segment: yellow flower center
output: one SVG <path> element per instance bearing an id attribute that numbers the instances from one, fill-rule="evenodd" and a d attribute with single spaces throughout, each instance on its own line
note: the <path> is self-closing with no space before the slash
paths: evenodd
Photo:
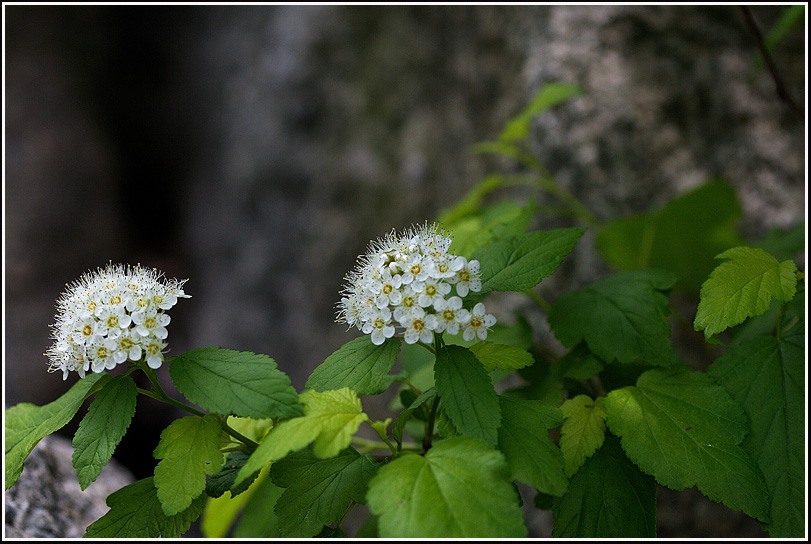
<path id="1" fill-rule="evenodd" d="M 92 325 L 87 324 L 82 328 L 82 332 L 83 336 L 88 337 L 92 334 L 93 330 L 91 326 Z"/>
<path id="2" fill-rule="evenodd" d="M 449 309 L 447 309 L 443 311 L 442 315 L 444 320 L 449 321 L 451 321 L 455 319 L 455 315 L 453 311 Z"/>
<path id="3" fill-rule="evenodd" d="M 107 325 L 109 328 L 113 328 L 118 327 L 119 323 L 119 319 L 117 316 L 113 315 L 108 317 L 107 321 Z"/>

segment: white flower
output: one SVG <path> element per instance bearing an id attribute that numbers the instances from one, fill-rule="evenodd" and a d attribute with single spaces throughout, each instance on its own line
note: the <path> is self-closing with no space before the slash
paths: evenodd
<path id="1" fill-rule="evenodd" d="M 143 359 L 153 368 L 158 368 L 163 360 L 163 350 L 169 345 L 164 342 L 168 335 L 167 327 L 171 318 L 164 312 L 174 306 L 179 298 L 189 298 L 182 289 L 185 281 L 165 280 L 158 270 L 109 264 L 106 268 L 87 273 L 68 287 L 56 302 L 57 314 L 52 330 L 53 345 L 46 351 L 51 371 L 62 370 L 64 380 L 74 370 L 83 378 L 88 371 L 103 372 L 127 361 L 137 362 Z"/>
<path id="2" fill-rule="evenodd" d="M 463 332 L 463 336 L 464 340 L 469 341 L 477 337 L 481 340 L 486 340 L 489 327 L 492 327 L 496 322 L 495 316 L 487 314 L 483 303 L 477 303 L 471 312 L 469 318 L 465 324 L 465 328 Z"/>
<path id="3" fill-rule="evenodd" d="M 374 345 L 382 345 L 387 338 L 391 338 L 394 334 L 395 328 L 390 324 L 392 315 L 391 311 L 387 308 L 382 308 L 377 310 L 377 315 L 369 319 L 364 325 L 362 331 L 367 334 L 371 334 L 371 339 Z"/>
<path id="4" fill-rule="evenodd" d="M 357 265 L 346 277 L 337 308 L 337 320 L 356 327 L 366 334 L 371 334 L 373 343 L 378 344 L 400 332 L 407 343 L 432 342 L 434 332 L 454 335 L 460 333 L 463 326 L 474 336 L 488 333 L 485 323 L 471 327 L 470 312 L 463 309 L 462 298 L 473 292 L 481 290 L 478 261 L 469 261 L 464 257 L 448 253 L 452 240 L 438 225 L 425 223 L 397 234 L 393 231 L 370 244 L 365 255 L 359 257 Z M 156 311 L 152 310 L 140 310 L 132 315 L 138 326 L 141 312 Z M 453 289 L 452 285 L 456 285 L 455 296 L 448 298 Z"/>
<path id="5" fill-rule="evenodd" d="M 468 295 L 469 291 L 480 292 L 482 285 L 480 277 L 480 263 L 476 260 L 471 260 L 457 271 L 455 277 L 455 285 L 456 291 L 459 296 L 464 297 Z"/>
<path id="6" fill-rule="evenodd" d="M 400 323 L 405 328 L 404 337 L 406 343 L 411 344 L 421 341 L 424 343 L 430 343 L 433 339 L 433 331 L 429 326 L 422 309 L 418 305 L 414 310 L 413 315 Z"/>
<path id="7" fill-rule="evenodd" d="M 442 299 L 433 307 L 437 312 L 434 317 L 437 323 L 437 332 L 447 331 L 449 335 L 454 335 L 458 334 L 462 323 L 469 321 L 470 313 L 462 308 L 463 303 L 461 297 L 455 296 L 447 300 Z"/>

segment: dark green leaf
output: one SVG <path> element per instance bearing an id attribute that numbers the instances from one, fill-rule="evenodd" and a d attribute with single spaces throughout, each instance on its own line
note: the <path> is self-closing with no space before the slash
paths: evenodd
<path id="1" fill-rule="evenodd" d="M 703 330 L 706 339 L 730 327 L 741 323 L 747 318 L 759 315 L 767 311 L 773 298 L 785 302 L 791 300 L 796 291 L 796 264 L 789 259 L 780 263 L 771 255 L 760 249 L 740 246 L 730 249 L 716 256 L 719 259 L 729 259 L 716 267 L 701 288 L 700 301 L 694 323 L 695 330 Z"/>
<path id="2" fill-rule="evenodd" d="M 598 281 L 584 288 L 563 294 L 555 300 L 548 318 L 555 335 L 565 346 L 570 347 L 584 340 L 592 352 L 607 362 L 616 360 L 622 363 L 643 362 L 667 367 L 671 362 L 670 325 L 667 318 L 669 312 L 668 293 L 677 279 L 671 273 L 660 271 L 638 271 L 620 273 Z"/>
<path id="3" fill-rule="evenodd" d="M 212 412 L 256 418 L 288 418 L 303 414 L 297 395 L 287 375 L 277 369 L 276 363 L 268 356 L 213 347 L 194 349 L 187 353 L 173 357 L 169 368 L 171 377 L 178 390 L 192 402 Z"/>
<path id="4" fill-rule="evenodd" d="M 537 401 L 523 400 L 503 395 L 499 397 L 502 418 L 502 424 L 498 431 L 498 449 L 506 456 L 511 468 L 511 476 L 518 481 L 529 484 L 542 492 L 554 495 L 562 495 L 568 487 L 568 480 L 563 471 L 564 467 L 563 456 L 560 449 L 554 444 L 547 430 L 562 425 L 563 415 L 558 407 Z"/>
<path id="5" fill-rule="evenodd" d="M 769 521 L 769 497 L 761 472 L 751 458 L 739 445 L 748 429 L 746 418 L 740 405 L 721 387 L 714 384 L 707 375 L 678 365 L 666 369 L 652 369 L 640 375 L 637 385 L 611 391 L 605 398 L 606 423 L 611 432 L 621 437 L 624 451 L 645 473 L 653 475 L 660 484 L 677 491 L 696 485 L 707 497 L 763 521 Z"/>
<path id="6" fill-rule="evenodd" d="M 389 338 L 381 345 L 373 345 L 370 335 L 364 335 L 347 343 L 332 354 L 320 365 L 313 371 L 306 383 L 306 388 L 318 391 L 325 391 L 349 387 L 361 395 L 381 393 L 389 384 L 384 382 L 383 378 L 387 375 L 396 361 L 402 342 L 401 338 Z"/>
<path id="7" fill-rule="evenodd" d="M 462 434 L 481 439 L 490 445 L 495 446 L 497 442 L 497 430 L 501 422 L 498 397 L 489 376 L 471 351 L 461 346 L 449 345 L 441 348 L 438 352 L 434 370 L 437 393 L 442 400 L 443 409 L 456 429 Z"/>
<path id="8" fill-rule="evenodd" d="M 4 420 L 5 433 L 4 437 L 5 447 L 5 489 L 9 489 L 16 481 L 22 472 L 25 459 L 41 439 L 59 430 L 73 418 L 86 398 L 102 386 L 111 377 L 105 373 L 93 373 L 78 381 L 65 393 L 54 401 L 41 407 L 30 403 L 20 403 L 6 410 Z"/>
<path id="9" fill-rule="evenodd" d="M 656 487 L 654 479 L 642 473 L 626 456 L 615 437 L 608 435 L 600 448 L 573 476 L 567 493 L 561 498 L 555 498 L 553 506 L 554 523 L 553 537 L 566 538 L 652 538 L 656 536 Z"/>
<path id="10" fill-rule="evenodd" d="M 153 454 L 155 458 L 160 460 L 155 469 L 154 483 L 157 490 L 157 495 L 166 514 L 171 516 L 188 508 L 194 498 L 202 493 L 206 485 L 206 475 L 217 474 L 223 463 L 223 456 L 219 449 L 220 425 L 213 415 L 207 415 L 203 417 L 195 416 L 183 417 L 171 423 L 161 434 L 160 441 Z"/>
<path id="11" fill-rule="evenodd" d="M 131 377 L 123 375 L 111 378 L 96 396 L 79 426 L 73 440 L 74 451 L 72 457 L 73 465 L 76 469 L 82 491 L 86 489 L 99 475 L 112 456 L 116 447 L 125 434 L 135 413 L 137 392 L 136 384 Z"/>
<path id="12" fill-rule="evenodd" d="M 482 441 L 467 437 L 454 437 L 441 441 L 430 449 L 424 456 L 413 454 L 404 455 L 381 467 L 369 484 L 367 497 L 372 514 L 378 517 L 379 536 L 385 538 L 524 538 L 527 533 L 515 488 L 511 482 L 509 466 L 501 453 L 491 449 Z"/>
<path id="13" fill-rule="evenodd" d="M 274 514 L 275 503 L 285 490 L 273 484 L 268 476 L 257 481 L 257 487 L 246 506 L 234 532 L 234 538 L 281 538 L 278 528 L 280 519 Z"/>
<path id="14" fill-rule="evenodd" d="M 222 496 L 226 491 L 230 491 L 232 497 L 239 495 L 246 490 L 253 482 L 258 475 L 259 471 L 254 472 L 253 475 L 235 486 L 236 477 L 239 471 L 246 463 L 251 453 L 244 451 L 233 451 L 228 453 L 225 463 L 218 473 L 209 478 L 205 489 L 208 496 L 216 498 Z"/>
<path id="15" fill-rule="evenodd" d="M 733 188 L 727 183 L 719 180 L 710 182 L 672 200 L 662 208 L 651 213 L 620 218 L 609 222 L 598 231 L 595 242 L 596 247 L 611 264 L 623 270 L 661 269 L 673 272 L 678 278 L 677 288 L 697 293 L 701 285 L 715 265 L 714 256 L 727 249 L 741 244 L 742 240 L 736 229 L 741 213 Z"/>
<path id="16" fill-rule="evenodd" d="M 107 505 L 111 508 L 104 516 L 89 526 L 85 535 L 88 538 L 179 538 L 201 514 L 206 502 L 205 494 L 201 494 L 193 500 L 187 509 L 169 517 L 163 512 L 152 477 L 135 482 L 111 494 L 107 499 Z"/>
<path id="17" fill-rule="evenodd" d="M 271 478 L 274 484 L 286 489 L 275 505 L 275 513 L 279 518 L 278 531 L 282 537 L 308 538 L 317 535 L 323 527 L 339 520 L 351 502 L 364 504 L 368 482 L 377 472 L 377 465 L 373 458 L 367 455 L 361 456 L 355 449 L 347 448 L 337 456 L 329 459 L 318 459 L 309 448 L 291 454 L 271 465 Z"/>
<path id="18" fill-rule="evenodd" d="M 800 538 L 804 535 L 805 519 L 805 468 L 805 426 L 804 409 L 806 405 L 805 392 L 805 336 L 802 325 L 780 341 L 770 336 L 756 337 L 730 349 L 712 364 L 708 370 L 709 375 L 724 386 L 735 399 L 741 403 L 749 419 L 751 430 L 741 445 L 755 460 L 763 474 L 771 497 L 771 524 L 764 526 L 773 538 Z"/>
<path id="19" fill-rule="evenodd" d="M 475 252 L 473 258 L 479 261 L 481 265 L 482 294 L 491 291 L 522 291 L 534 287 L 546 277 L 551 276 L 563 260 L 573 249 L 577 241 L 585 232 L 585 228 L 564 228 L 545 231 L 536 231 L 506 237 L 481 250 Z"/>

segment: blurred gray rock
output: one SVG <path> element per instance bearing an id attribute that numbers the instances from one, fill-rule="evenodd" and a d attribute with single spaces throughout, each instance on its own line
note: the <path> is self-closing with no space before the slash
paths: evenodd
<path id="1" fill-rule="evenodd" d="M 767 70 L 754 71 L 756 48 L 736 6 L 6 6 L 6 346 L 6 391 L 8 402 L 49 403 L 70 385 L 43 373 L 54 300 L 67 282 L 111 259 L 157 267 L 170 277 L 189 278 L 186 291 L 194 296 L 173 308 L 169 340 L 173 354 L 208 345 L 270 354 L 300 390 L 312 370 L 353 335 L 332 321 L 341 283 L 368 241 L 394 229 L 432 219 L 490 171 L 511 169 L 506 162 L 471 154 L 470 144 L 493 138 L 546 82 L 561 81 L 581 86 L 584 94 L 544 114 L 532 124 L 532 142 L 539 161 L 601 219 L 646 211 L 717 175 L 729 181 L 742 201 L 744 235 L 758 236 L 771 226 L 789 226 L 805 218 L 805 125 L 779 98 Z M 591 232 L 542 288 L 548 298 L 607 272 L 606 264 L 590 249 Z M 804 98 L 806 57 L 803 32 L 792 32 L 774 53 L 778 68 L 795 100 Z M 130 461 L 147 460 L 172 412 L 162 412 L 152 401 L 141 404 L 130 433 L 143 433 L 143 452 L 129 447 Z M 751 6 L 763 32 L 780 16 L 780 6 Z M 548 228 L 572 224 L 546 215 L 534 226 Z M 515 305 L 510 298 L 502 303 L 505 312 Z"/>
<path id="2" fill-rule="evenodd" d="M 70 440 L 58 435 L 50 435 L 40 441 L 25 461 L 23 472 L 13 487 L 5 492 L 5 538 L 81 538 L 89 525 L 104 515 L 109 509 L 106 505 L 106 496 L 135 481 L 132 474 L 115 460 L 108 463 L 95 481 L 82 491 L 71 461 L 73 450 Z"/>

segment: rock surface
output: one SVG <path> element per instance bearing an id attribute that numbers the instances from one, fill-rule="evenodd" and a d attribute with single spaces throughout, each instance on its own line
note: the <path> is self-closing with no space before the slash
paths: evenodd
<path id="1" fill-rule="evenodd" d="M 81 538 L 89 525 L 109 511 L 105 501 L 107 496 L 134 481 L 132 474 L 114 459 L 104 468 L 96 480 L 82 492 L 71 458 L 74 449 L 69 440 L 59 435 L 50 435 L 40 441 L 26 460 L 23 471 L 15 485 L 5 492 L 5 538 Z"/>

